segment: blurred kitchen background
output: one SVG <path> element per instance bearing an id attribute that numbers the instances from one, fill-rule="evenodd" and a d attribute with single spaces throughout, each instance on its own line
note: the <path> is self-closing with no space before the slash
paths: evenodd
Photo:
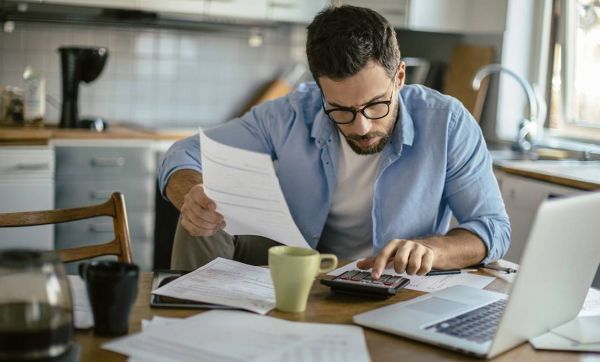
<path id="1" fill-rule="evenodd" d="M 145 270 L 168 266 L 173 223 L 177 216 L 156 193 L 155 170 L 166 149 L 178 139 L 194 133 L 194 129 L 229 121 L 261 101 L 286 94 L 301 82 L 311 80 L 305 57 L 306 26 L 322 7 L 343 3 L 373 8 L 383 14 L 396 28 L 402 56 L 408 66 L 407 82 L 423 84 L 459 98 L 478 121 L 495 159 L 495 169 L 513 225 L 513 247 L 507 258 L 517 263 L 538 205 L 544 198 L 570 195 L 600 188 L 600 166 L 593 160 L 600 159 L 600 116 L 598 84 L 600 80 L 600 2 L 596 0 L 304 0 L 40 0 L 24 1 L 0 0 L 0 168 L 0 212 L 73 207 L 97 203 L 116 190 L 125 193 L 136 260 Z M 105 49 L 108 55 L 96 80 L 80 84 L 75 129 L 60 127 L 64 72 L 61 66 L 59 47 L 95 47 Z M 72 225 L 0 231 L 0 244 L 15 246 L 25 237 L 33 246 L 50 248 L 72 246 L 98 239 L 110 239 L 111 231 L 105 224 Z M 478 69 L 491 63 L 499 66 L 482 75 L 479 91 L 471 86 Z"/>

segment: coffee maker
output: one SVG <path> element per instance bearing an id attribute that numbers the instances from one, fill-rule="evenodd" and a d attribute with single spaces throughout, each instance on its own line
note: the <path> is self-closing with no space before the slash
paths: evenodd
<path id="1" fill-rule="evenodd" d="M 82 81 L 88 83 L 92 82 L 99 76 L 103 69 L 108 56 L 108 52 L 107 48 L 101 47 L 60 47 L 58 50 L 60 54 L 62 67 L 62 93 L 63 95 L 61 119 L 59 125 L 60 128 L 76 128 L 84 126 L 85 122 L 80 122 L 78 112 L 78 103 L 79 83 Z"/>

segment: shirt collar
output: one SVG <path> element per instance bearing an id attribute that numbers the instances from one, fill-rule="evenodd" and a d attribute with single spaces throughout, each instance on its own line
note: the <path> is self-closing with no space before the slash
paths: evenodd
<path id="1" fill-rule="evenodd" d="M 413 120 L 407 109 L 401 96 L 401 91 L 398 95 L 399 99 L 398 106 L 399 104 L 398 120 L 390 140 L 393 148 L 393 152 L 397 154 L 401 152 L 402 145 L 412 146 L 414 139 L 414 133 L 415 133 Z M 330 140 L 334 139 L 334 135 L 337 130 L 321 107 L 315 118 L 311 131 L 311 137 L 315 139 L 318 147 L 323 148 Z"/>

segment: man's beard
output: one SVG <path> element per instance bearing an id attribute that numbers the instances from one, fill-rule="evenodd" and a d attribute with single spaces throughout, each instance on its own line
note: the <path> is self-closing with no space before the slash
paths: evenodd
<path id="1" fill-rule="evenodd" d="M 378 153 L 384 149 L 388 142 L 393 132 L 398 121 L 398 108 L 396 104 L 393 113 L 395 116 L 395 120 L 391 126 L 386 133 L 382 132 L 370 132 L 366 134 L 361 136 L 357 135 L 349 135 L 347 136 L 341 132 L 350 148 L 357 154 L 362 155 L 368 155 Z M 382 137 L 380 141 L 375 144 L 367 146 L 367 148 L 363 148 L 353 141 L 361 141 L 375 137 Z"/>
<path id="2" fill-rule="evenodd" d="M 365 135 L 361 136 L 356 135 L 344 136 L 348 144 L 353 151 L 357 154 L 361 155 L 365 155 L 374 154 L 382 151 L 385 147 L 390 137 L 390 133 L 376 132 L 370 132 Z M 364 148 L 355 143 L 354 141 L 360 141 L 372 138 L 374 137 L 382 137 L 380 141 L 375 144 L 367 146 L 367 148 Z"/>

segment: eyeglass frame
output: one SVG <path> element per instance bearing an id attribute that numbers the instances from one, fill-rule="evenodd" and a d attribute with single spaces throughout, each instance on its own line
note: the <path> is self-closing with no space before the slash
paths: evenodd
<path id="1" fill-rule="evenodd" d="M 350 124 L 354 122 L 356 118 L 356 116 L 359 112 L 367 119 L 372 120 L 376 120 L 381 119 L 389 115 L 390 110 L 390 106 L 393 100 L 394 91 L 393 90 L 388 101 L 381 101 L 371 102 L 357 109 L 350 107 L 339 107 L 327 110 L 325 106 L 325 99 L 323 93 L 321 89 L 321 97 L 323 109 L 324 112 L 332 122 L 339 125 Z M 373 118 L 368 116 L 364 111 L 368 108 L 375 105 L 379 105 L 380 104 L 387 104 L 387 112 L 382 116 Z M 347 122 L 339 122 L 333 119 L 330 115 L 330 113 L 335 111 L 347 111 L 353 113 L 353 116 L 351 120 Z M 397 73 L 395 73 L 390 86 L 395 85 L 396 81 L 396 77 Z"/>

